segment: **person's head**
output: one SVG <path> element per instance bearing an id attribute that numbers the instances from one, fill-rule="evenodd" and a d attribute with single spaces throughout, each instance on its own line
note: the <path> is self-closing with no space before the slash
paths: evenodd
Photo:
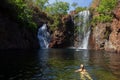
<path id="1" fill-rule="evenodd" d="M 84 69 L 84 65 L 82 63 L 80 66 L 81 69 Z"/>

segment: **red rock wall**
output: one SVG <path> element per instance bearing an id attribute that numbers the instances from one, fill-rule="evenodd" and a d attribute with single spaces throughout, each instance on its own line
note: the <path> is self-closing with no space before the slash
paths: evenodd
<path id="1" fill-rule="evenodd" d="M 107 42 L 106 42 L 105 46 L 105 50 L 109 51 L 113 50 L 111 51 L 116 51 L 120 53 L 120 2 L 119 4 L 116 8 L 113 13 L 114 13 L 114 17 L 113 21 L 111 25 L 111 29 L 112 31 L 109 37 L 109 41 Z"/>
<path id="2" fill-rule="evenodd" d="M 90 38 L 89 44 L 89 48 L 98 50 L 99 49 L 105 50 L 107 51 L 116 52 L 120 53 L 120 2 L 119 2 L 117 7 L 114 9 L 113 13 L 114 17 L 111 23 L 97 23 L 96 26 L 93 27 L 92 32 Z"/>
<path id="3" fill-rule="evenodd" d="M 62 19 L 62 21 L 63 25 L 61 27 L 54 31 L 53 35 L 52 33 L 52 38 L 50 43 L 49 46 L 51 48 L 66 48 L 71 46 L 73 42 L 74 38 L 73 40 L 74 36 L 73 38 L 74 32 L 74 24 L 70 15 L 66 15 L 68 16 L 64 16 Z"/>

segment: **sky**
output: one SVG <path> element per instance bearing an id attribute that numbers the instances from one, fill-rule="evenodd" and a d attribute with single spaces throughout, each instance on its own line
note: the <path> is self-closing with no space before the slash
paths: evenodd
<path id="1" fill-rule="evenodd" d="M 84 7 L 88 7 L 92 1 L 93 0 L 57 0 L 60 1 L 68 2 L 70 5 L 74 2 L 75 2 L 79 5 L 77 6 Z M 52 3 L 56 0 L 49 0 L 49 3 Z M 70 9 L 71 10 L 73 10 L 72 6 Z"/>

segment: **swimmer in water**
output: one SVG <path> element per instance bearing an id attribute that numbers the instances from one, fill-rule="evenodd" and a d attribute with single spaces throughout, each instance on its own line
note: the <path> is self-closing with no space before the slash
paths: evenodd
<path id="1" fill-rule="evenodd" d="M 80 72 L 80 80 L 93 80 L 90 76 L 88 72 L 86 70 L 83 64 L 81 64 L 80 67 L 80 69 L 74 71 L 76 72 Z"/>

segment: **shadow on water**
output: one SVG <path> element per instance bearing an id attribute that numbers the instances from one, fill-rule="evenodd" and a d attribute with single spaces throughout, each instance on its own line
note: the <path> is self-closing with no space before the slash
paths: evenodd
<path id="1" fill-rule="evenodd" d="M 104 51 L 83 50 L 77 50 L 77 51 L 74 49 L 41 49 L 39 50 L 11 50 L 5 51 L 1 50 L 0 53 L 0 80 L 80 80 L 80 75 L 81 74 L 73 72 L 77 69 L 79 69 L 80 64 L 84 64 L 85 68 L 90 75 L 93 79 L 94 80 L 119 80 L 120 72 L 120 54 L 104 52 Z"/>
<path id="2" fill-rule="evenodd" d="M 28 79 L 32 76 L 35 71 L 33 71 L 34 69 L 32 68 L 38 64 L 35 63 L 38 63 L 37 60 L 34 59 L 37 58 L 37 55 L 33 53 L 35 53 L 38 51 L 34 50 L 0 50 L 0 80 L 16 80 L 20 79 L 25 80 L 23 79 Z"/>

